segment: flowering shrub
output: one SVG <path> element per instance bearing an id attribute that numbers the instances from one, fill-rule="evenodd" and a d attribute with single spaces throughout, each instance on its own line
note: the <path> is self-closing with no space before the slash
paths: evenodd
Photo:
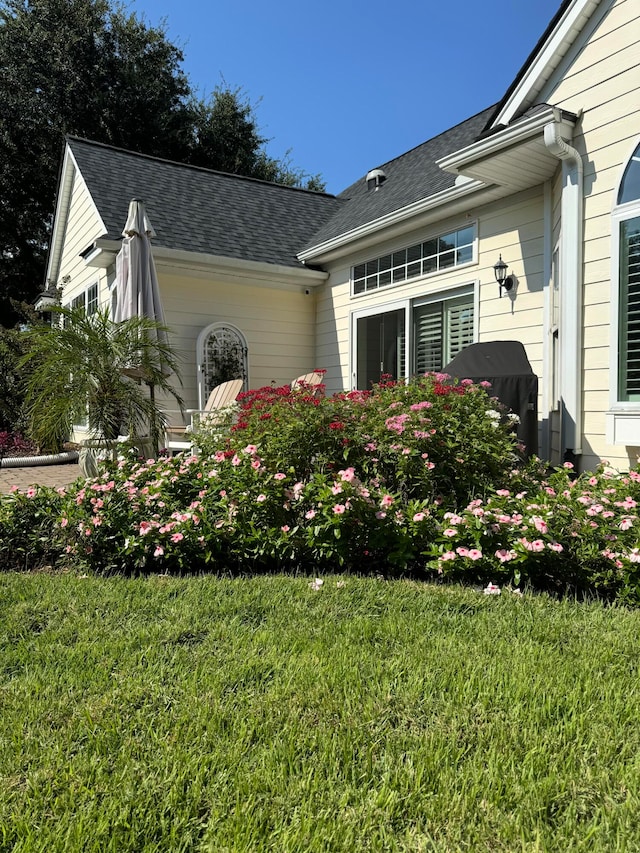
<path id="1" fill-rule="evenodd" d="M 32 487 L 24 492 L 14 491 L 0 500 L 0 566 L 6 571 L 21 571 L 37 569 L 46 566 L 53 566 L 59 559 L 63 552 L 63 542 L 56 522 L 64 501 L 64 490 L 57 491 L 46 487 Z"/>
<path id="2" fill-rule="evenodd" d="M 518 491 L 523 476 L 518 472 L 489 498 L 473 500 L 457 513 L 447 512 L 439 519 L 437 537 L 428 550 L 431 556 L 429 565 L 442 575 L 477 580 L 496 579 L 518 583 L 523 580 L 538 588 L 598 591 L 607 596 L 616 595 L 623 600 L 636 601 L 640 600 L 640 522 L 638 516 L 640 501 L 640 474 L 637 470 L 621 475 L 602 466 L 595 472 L 574 478 L 570 462 L 547 478 L 529 483 L 530 488 Z"/>
<path id="3" fill-rule="evenodd" d="M 538 459 L 514 468 L 514 441 L 509 420 L 485 389 L 468 382 L 453 385 L 440 375 L 430 375 L 407 384 L 383 383 L 370 393 L 352 392 L 325 399 L 301 391 L 265 388 L 245 396 L 229 435 L 221 436 L 219 422 L 205 426 L 197 437 L 207 454 L 143 461 L 128 457 L 107 466 L 101 476 L 61 492 L 34 489 L 0 500 L 0 557 L 8 568 L 57 562 L 62 554 L 74 566 L 99 572 L 158 572 L 294 570 L 320 574 L 341 568 L 360 572 L 413 573 L 482 584 L 487 594 L 496 594 L 502 585 L 594 592 L 628 602 L 640 602 L 640 471 L 619 474 L 605 468 L 577 477 L 569 465 L 549 473 Z"/>
<path id="4" fill-rule="evenodd" d="M 256 444 L 267 468 L 293 469 L 298 480 L 303 480 L 320 471 L 331 472 L 343 466 L 352 466 L 362 480 L 402 495 L 403 499 L 440 499 L 454 505 L 499 483 L 514 465 L 514 441 L 511 424 L 499 403 L 488 396 L 486 388 L 466 380 L 456 383 L 444 374 L 428 374 L 405 383 L 390 381 L 380 383 L 369 392 L 356 391 L 320 398 L 311 393 L 291 392 L 288 387 L 259 389 L 240 396 L 241 411 L 232 432 L 229 450 L 236 451 L 248 442 Z"/>
<path id="5" fill-rule="evenodd" d="M 30 454 L 35 452 L 36 448 L 34 444 L 30 440 L 26 439 L 20 434 L 7 431 L 0 431 L 0 459 L 7 457 L 12 457 Z"/>

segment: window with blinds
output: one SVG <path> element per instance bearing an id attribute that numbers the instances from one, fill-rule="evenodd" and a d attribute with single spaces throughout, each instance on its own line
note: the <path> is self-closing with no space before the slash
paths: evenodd
<path id="1" fill-rule="evenodd" d="M 473 294 L 413 307 L 413 320 L 414 372 L 418 374 L 440 370 L 458 353 L 474 341 L 474 311 Z"/>
<path id="2" fill-rule="evenodd" d="M 620 278 L 619 365 L 620 369 L 619 384 L 620 400 L 635 401 L 640 400 L 640 217 L 634 217 L 620 223 L 620 249 L 619 262 Z"/>

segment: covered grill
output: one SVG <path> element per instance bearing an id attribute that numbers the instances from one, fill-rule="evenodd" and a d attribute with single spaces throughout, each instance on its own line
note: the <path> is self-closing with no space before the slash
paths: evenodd
<path id="1" fill-rule="evenodd" d="M 491 385 L 490 394 L 520 417 L 520 421 L 517 430 L 518 440 L 524 444 L 527 457 L 538 453 L 538 413 L 537 409 L 538 387 L 538 378 L 533 372 L 523 345 L 517 341 L 495 341 L 491 342 L 471 344 L 459 353 L 443 368 L 444 372 L 458 379 L 469 378 L 475 382 L 489 381 Z"/>

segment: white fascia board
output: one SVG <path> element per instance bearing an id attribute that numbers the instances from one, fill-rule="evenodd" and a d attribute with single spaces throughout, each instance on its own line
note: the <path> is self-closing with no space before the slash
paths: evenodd
<path id="1" fill-rule="evenodd" d="M 328 272 L 253 261 L 229 257 L 169 248 L 152 245 L 152 252 L 157 265 L 166 268 L 182 269 L 193 274 L 202 274 L 209 276 L 215 274 L 236 279 L 259 281 L 274 285 L 305 286 L 312 287 L 320 285 L 328 279 Z"/>
<path id="2" fill-rule="evenodd" d="M 487 187 L 484 182 L 474 179 L 456 185 L 412 204 L 399 209 L 350 231 L 346 232 L 301 252 L 297 256 L 302 263 L 306 263 L 326 254 L 345 247 L 358 240 L 375 234 L 382 230 L 408 221 L 421 214 L 450 203 Z"/>
<path id="3" fill-rule="evenodd" d="M 483 158 L 494 155 L 502 150 L 514 147 L 537 135 L 544 133 L 544 128 L 551 122 L 558 124 L 561 136 L 572 139 L 573 123 L 562 116 L 561 111 L 555 107 L 550 106 L 488 137 L 436 161 L 437 165 L 446 172 L 457 174 L 464 171 L 464 167 Z"/>
<path id="4" fill-rule="evenodd" d="M 602 0 L 575 0 L 568 8 L 524 74 L 508 100 L 494 120 L 493 125 L 507 124 L 524 108 L 530 106 L 569 50 L 590 16 Z"/>

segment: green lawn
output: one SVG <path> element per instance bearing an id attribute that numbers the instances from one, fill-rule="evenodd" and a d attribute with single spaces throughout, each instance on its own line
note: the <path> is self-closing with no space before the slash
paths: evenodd
<path id="1" fill-rule="evenodd" d="M 327 578 L 319 591 L 310 590 L 308 577 L 85 579 L 70 575 L 2 575 L 1 590 L 0 850 L 50 853 L 223 851 L 320 853 L 324 851 L 635 851 L 640 849 L 640 612 L 531 596 L 488 597 L 471 590 L 356 578 Z"/>

